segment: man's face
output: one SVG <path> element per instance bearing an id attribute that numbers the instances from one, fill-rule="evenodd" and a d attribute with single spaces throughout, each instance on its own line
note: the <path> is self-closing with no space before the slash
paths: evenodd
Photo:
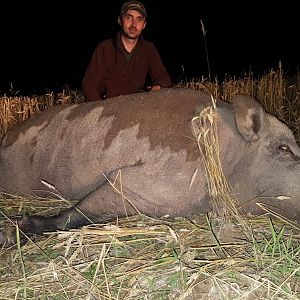
<path id="1" fill-rule="evenodd" d="M 122 29 L 125 36 L 131 39 L 137 39 L 140 35 L 146 24 L 145 17 L 137 11 L 135 10 L 128 10 L 127 13 L 122 16 L 119 20 L 119 24 L 120 24 Z"/>

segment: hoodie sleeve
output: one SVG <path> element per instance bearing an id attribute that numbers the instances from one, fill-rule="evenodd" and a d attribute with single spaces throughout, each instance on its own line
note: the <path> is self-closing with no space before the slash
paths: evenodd
<path id="1" fill-rule="evenodd" d="M 162 61 L 159 53 L 157 49 L 154 45 L 153 43 L 149 43 L 149 75 L 151 80 L 151 84 L 154 85 L 158 85 L 164 88 L 167 88 L 172 86 L 172 82 L 170 77 Z"/>
<path id="2" fill-rule="evenodd" d="M 100 100 L 105 93 L 104 75 L 105 70 L 104 69 L 104 48 L 101 42 L 95 49 L 88 66 L 83 79 L 82 84 L 82 91 L 84 96 L 87 101 Z"/>

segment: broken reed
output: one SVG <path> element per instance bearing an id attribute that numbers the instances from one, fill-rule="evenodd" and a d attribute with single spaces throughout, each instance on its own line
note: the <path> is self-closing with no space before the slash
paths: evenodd
<path id="1" fill-rule="evenodd" d="M 41 239 L 29 242 L 21 248 L 2 248 L 0 254 L 0 299 L 119 299 L 136 300 L 177 299 L 181 300 L 222 299 L 299 299 L 299 244 L 296 236 L 291 230 L 281 224 L 273 223 L 264 218 L 247 219 L 252 228 L 253 240 L 241 239 L 239 225 L 224 229 L 224 224 L 216 219 L 213 227 L 200 215 L 192 219 L 155 219 L 140 215 L 122 219 L 115 224 L 104 224 L 92 225 L 66 232 L 49 233 Z M 14 198 L 10 199 L 8 194 L 7 199 L 0 199 L 0 204 L 9 208 L 8 199 L 23 209 L 32 211 L 34 204 L 45 210 L 44 199 L 37 199 L 32 202 Z"/>
<path id="2" fill-rule="evenodd" d="M 76 103 L 83 102 L 83 97 L 81 93 L 77 91 L 71 91 L 67 92 L 63 91 L 64 92 L 58 94 L 50 93 L 40 96 L 30 96 L 32 97 L 24 96 L 0 96 L 0 139 L 4 136 L 8 129 L 14 125 L 21 122 L 30 117 L 41 111 L 58 104 Z"/>
<path id="3" fill-rule="evenodd" d="M 252 73 L 245 74 L 243 78 L 237 79 L 235 77 L 231 78 L 225 78 L 223 82 L 218 82 L 218 80 L 208 82 L 204 79 L 200 80 L 193 80 L 184 84 L 180 84 L 179 86 L 184 86 L 209 93 L 216 99 L 221 99 L 226 102 L 230 102 L 233 96 L 240 94 L 253 96 L 261 102 L 266 111 L 276 116 L 288 126 L 294 133 L 297 141 L 300 143 L 300 79 L 299 75 L 291 79 L 289 78 L 285 78 L 281 67 L 276 71 L 272 70 L 268 73 L 256 79 Z"/>

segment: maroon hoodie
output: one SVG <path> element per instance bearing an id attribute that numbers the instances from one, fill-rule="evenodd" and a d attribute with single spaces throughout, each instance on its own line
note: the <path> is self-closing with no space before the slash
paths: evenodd
<path id="1" fill-rule="evenodd" d="M 121 36 L 119 32 L 115 39 L 109 39 L 99 43 L 94 52 L 82 82 L 82 91 L 87 101 L 103 99 L 120 95 L 134 93 L 145 90 L 145 83 L 148 78 L 150 81 L 150 85 L 159 85 L 162 87 L 171 87 L 172 83 L 170 78 L 162 62 L 158 51 L 154 44 L 141 38 L 139 40 L 131 55 L 129 60 L 128 55 L 121 41 Z"/>

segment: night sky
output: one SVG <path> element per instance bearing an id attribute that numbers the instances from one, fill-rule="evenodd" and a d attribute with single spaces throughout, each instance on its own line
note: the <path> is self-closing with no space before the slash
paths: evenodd
<path id="1" fill-rule="evenodd" d="M 269 5 L 262 2 L 244 1 L 237 3 L 228 3 L 218 4 L 218 1 L 195 1 L 185 0 L 175 4 L 171 1 L 163 0 L 145 0 L 144 3 L 148 12 L 147 26 L 143 37 L 155 43 L 160 52 L 162 59 L 174 82 L 184 79 L 208 78 L 208 67 L 205 46 L 207 47 L 211 78 L 217 77 L 221 80 L 225 74 L 240 76 L 251 71 L 256 75 L 266 73 L 271 69 L 277 69 L 280 60 L 286 73 L 293 74 L 300 65 L 299 27 L 299 13 L 294 4 L 282 3 Z M 122 1 L 111 0 L 107 1 L 80 1 L 76 4 L 66 0 L 59 3 L 52 1 L 41 1 L 34 4 L 27 3 L 9 3 L 5 10 L 1 10 L 1 23 L 0 90 L 2 94 L 9 91 L 10 84 L 22 94 L 35 93 L 50 91 L 61 91 L 64 84 L 69 84 L 72 89 L 80 89 L 83 75 L 94 49 L 99 42 L 114 35 L 118 29 L 117 19 Z M 202 20 L 207 32 L 204 40 L 200 20 Z M 269 6 L 263 8 L 262 4 Z"/>

